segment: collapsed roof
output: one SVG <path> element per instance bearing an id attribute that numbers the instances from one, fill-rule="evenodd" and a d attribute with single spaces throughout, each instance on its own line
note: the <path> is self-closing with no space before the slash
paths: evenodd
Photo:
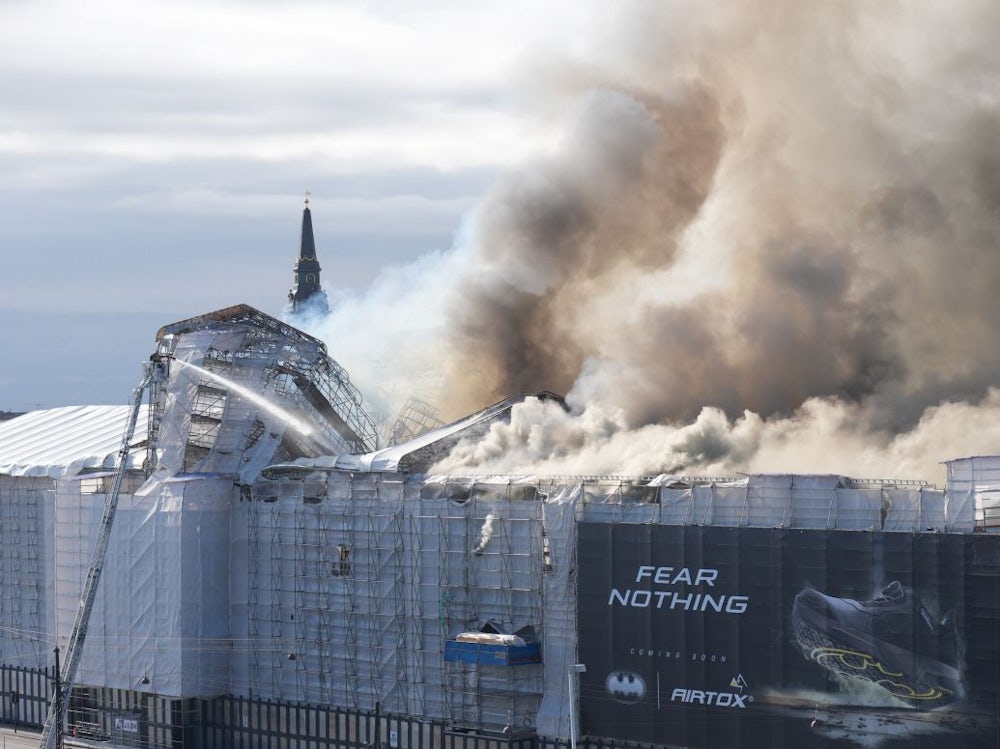
<path id="1" fill-rule="evenodd" d="M 508 398 L 446 425 L 428 431 L 400 444 L 361 454 L 349 454 L 300 459 L 289 465 L 274 465 L 269 471 L 308 470 L 316 468 L 361 472 L 427 473 L 435 463 L 444 458 L 460 440 L 479 437 L 485 434 L 493 424 L 509 422 L 512 408 L 523 401 L 528 395 L 521 395 Z M 531 397 L 556 402 L 565 407 L 565 401 L 559 396 L 547 391 L 542 391 Z"/>
<path id="2" fill-rule="evenodd" d="M 203 356 L 215 368 L 224 370 L 230 368 L 235 360 L 257 360 L 269 381 L 282 380 L 279 387 L 285 392 L 294 391 L 298 401 L 306 403 L 332 425 L 338 439 L 361 451 L 374 449 L 377 444 L 377 431 L 373 421 L 363 408 L 361 395 L 351 382 L 347 372 L 329 356 L 323 342 L 248 305 L 240 304 L 163 326 L 156 335 L 161 354 L 174 355 L 179 337 L 201 332 L 216 335 L 237 332 L 242 336 L 229 346 L 210 343 Z"/>

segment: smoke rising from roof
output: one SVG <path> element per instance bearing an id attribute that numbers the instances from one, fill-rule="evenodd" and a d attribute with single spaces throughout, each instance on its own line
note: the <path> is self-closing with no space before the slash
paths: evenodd
<path id="1" fill-rule="evenodd" d="M 484 199 L 456 250 L 439 263 L 420 267 L 422 307 L 393 303 L 431 321 L 434 361 L 445 361 L 436 399 L 447 416 L 457 416 L 516 392 L 566 392 L 575 414 L 528 402 L 479 446 L 462 446 L 442 469 L 485 467 L 514 471 L 644 473 L 663 470 L 794 470 L 934 477 L 936 462 L 959 454 L 1000 450 L 1000 435 L 987 417 L 998 410 L 1000 307 L 1000 116 L 1000 47 L 994 42 L 1000 7 L 991 2 L 815 4 L 778 0 L 762 4 L 633 4 L 605 25 L 588 58 L 545 60 L 535 98 L 572 123 L 561 148 L 508 174 Z"/>
<path id="2" fill-rule="evenodd" d="M 510 424 L 495 423 L 484 437 L 460 442 L 448 457 L 434 466 L 433 473 L 465 475 L 473 471 L 489 474 L 650 476 L 659 474 L 729 476 L 737 472 L 828 473 L 863 478 L 903 478 L 941 483 L 943 473 L 938 465 L 943 458 L 982 453 L 983 445 L 1000 447 L 1000 391 L 992 389 L 977 403 L 949 402 L 928 408 L 913 429 L 894 434 L 872 430 L 865 407 L 840 400 L 815 398 L 807 401 L 791 416 L 765 419 L 748 410 L 732 419 L 716 408 L 705 407 L 691 422 L 630 427 L 620 413 L 610 414 L 593 405 L 578 414 L 565 412 L 560 406 L 531 397 L 513 409 Z"/>

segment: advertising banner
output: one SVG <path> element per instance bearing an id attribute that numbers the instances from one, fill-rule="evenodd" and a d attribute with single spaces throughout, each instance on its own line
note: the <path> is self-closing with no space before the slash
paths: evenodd
<path id="1" fill-rule="evenodd" d="M 1000 536 L 944 534 L 584 523 L 578 526 L 578 610 L 579 658 L 588 670 L 580 675 L 580 713 L 582 734 L 666 745 L 698 747 L 997 747 L 1000 681 Z"/>

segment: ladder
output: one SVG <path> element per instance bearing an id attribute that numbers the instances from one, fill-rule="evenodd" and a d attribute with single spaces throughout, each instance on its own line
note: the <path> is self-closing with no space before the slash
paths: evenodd
<path id="1" fill-rule="evenodd" d="M 118 455 L 118 461 L 111 488 L 106 499 L 91 563 L 81 597 L 75 621 L 66 650 L 66 658 L 60 673 L 61 687 L 57 681 L 56 693 L 49 707 L 40 742 L 40 749 L 63 749 L 63 728 L 68 710 L 68 702 L 63 696 L 68 697 L 71 692 L 81 657 L 90 617 L 99 583 L 123 480 L 128 468 L 128 456 L 145 390 L 154 382 L 161 383 L 166 377 L 166 363 L 163 356 L 155 355 L 144 366 L 142 381 L 133 391 L 129 417 Z"/>

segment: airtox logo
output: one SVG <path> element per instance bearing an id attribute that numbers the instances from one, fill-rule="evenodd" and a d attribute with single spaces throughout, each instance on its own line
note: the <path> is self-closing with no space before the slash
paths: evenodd
<path id="1" fill-rule="evenodd" d="M 679 688 L 673 689 L 670 700 L 688 704 L 692 704 L 739 709 L 746 709 L 748 704 L 754 701 L 752 696 L 743 693 L 744 689 L 749 689 L 748 685 L 742 674 L 737 674 L 731 679 L 729 686 L 738 691 L 732 692 L 724 692 L 697 690 Z"/>

